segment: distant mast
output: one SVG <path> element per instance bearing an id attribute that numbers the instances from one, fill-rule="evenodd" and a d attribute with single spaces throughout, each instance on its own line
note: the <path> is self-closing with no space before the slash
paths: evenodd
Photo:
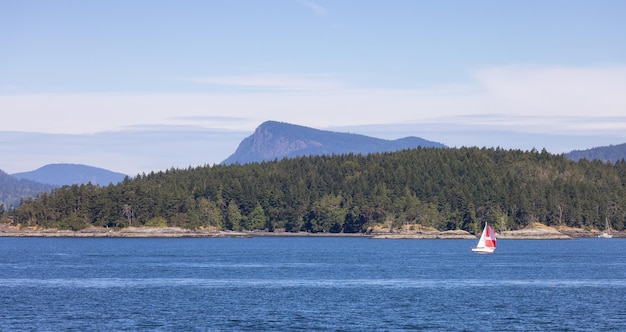
<path id="1" fill-rule="evenodd" d="M 605 229 L 606 230 L 599 235 L 598 234 L 598 238 L 612 238 L 612 236 L 610 230 L 610 225 L 608 221 L 608 218 L 605 218 L 606 224 Z"/>

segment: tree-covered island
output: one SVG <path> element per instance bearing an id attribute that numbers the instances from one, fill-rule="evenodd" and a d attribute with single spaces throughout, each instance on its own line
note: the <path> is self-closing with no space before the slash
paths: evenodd
<path id="1" fill-rule="evenodd" d="M 360 233 L 381 225 L 394 229 L 423 227 L 440 230 L 465 230 L 476 235 L 486 221 L 499 230 L 516 230 L 536 222 L 550 226 L 564 226 L 587 229 L 604 229 L 606 219 L 613 230 L 623 231 L 626 223 L 626 162 L 622 160 L 612 163 L 582 160 L 574 162 L 564 156 L 536 150 L 528 151 L 485 148 L 420 148 L 398 152 L 360 155 L 315 156 L 241 165 L 218 165 L 173 169 L 127 178 L 120 184 L 101 187 L 88 184 L 67 186 L 22 202 L 17 209 L 1 209 L 3 222 L 14 226 L 77 230 L 88 227 L 119 228 L 148 226 L 224 230 L 254 230 L 320 233 Z"/>

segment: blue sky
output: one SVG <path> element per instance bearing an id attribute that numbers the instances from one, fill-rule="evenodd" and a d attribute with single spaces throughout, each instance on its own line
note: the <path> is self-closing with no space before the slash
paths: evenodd
<path id="1" fill-rule="evenodd" d="M 331 1 L 316 0 L 218 1 L 23 1 L 0 1 L 0 143 L 0 169 L 10 173 L 32 170 L 49 163 L 81 163 L 130 174 L 222 162 L 262 121 L 275 120 L 322 129 L 353 132 L 387 139 L 416 136 L 454 146 L 497 146 L 522 149 L 543 148 L 555 153 L 626 142 L 626 32 L 625 1 L 378 1 L 359 0 Z"/>

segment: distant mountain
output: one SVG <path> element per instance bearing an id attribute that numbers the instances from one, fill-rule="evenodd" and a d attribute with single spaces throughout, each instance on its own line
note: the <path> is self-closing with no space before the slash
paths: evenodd
<path id="1" fill-rule="evenodd" d="M 122 181 L 127 176 L 124 174 L 113 172 L 105 169 L 89 166 L 77 164 L 49 164 L 33 171 L 12 174 L 12 176 L 18 179 L 25 179 L 58 186 L 78 184 L 86 184 L 90 182 L 95 185 L 105 186 L 111 183 L 116 184 Z"/>
<path id="2" fill-rule="evenodd" d="M 25 199 L 36 196 L 38 194 L 44 192 L 48 192 L 56 188 L 56 186 L 23 179 L 21 180 L 11 176 L 0 169 L 0 204 L 3 204 L 5 209 L 18 206 L 20 202 L 20 199 Z"/>
<path id="3" fill-rule="evenodd" d="M 351 153 L 363 155 L 380 152 L 390 152 L 419 147 L 430 147 L 445 148 L 445 145 L 415 137 L 408 137 L 395 140 L 380 139 L 361 135 L 320 130 L 308 127 L 273 121 L 268 121 L 261 124 L 252 135 L 244 139 L 240 144 L 235 153 L 222 162 L 222 164 L 232 164 L 237 163 L 242 164 L 308 155 L 318 155 L 347 154 Z"/>
<path id="4" fill-rule="evenodd" d="M 596 159 L 603 161 L 617 162 L 617 160 L 626 159 L 626 143 L 616 145 L 612 145 L 600 147 L 596 147 L 591 149 L 583 150 L 576 150 L 566 153 L 566 157 L 572 160 L 577 161 L 581 159 L 593 160 Z"/>

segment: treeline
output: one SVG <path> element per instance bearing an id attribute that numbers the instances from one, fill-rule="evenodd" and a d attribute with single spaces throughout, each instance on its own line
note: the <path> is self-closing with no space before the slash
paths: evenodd
<path id="1" fill-rule="evenodd" d="M 190 228 L 212 228 L 226 230 L 276 230 L 318 232 L 362 232 L 372 225 L 383 224 L 393 228 L 416 224 L 441 230 L 461 229 L 477 233 L 486 221 L 503 230 L 521 228 L 535 221 L 548 225 L 604 229 L 606 218 L 614 229 L 623 231 L 626 220 L 626 163 L 623 159 L 614 164 L 584 160 L 574 162 L 561 155 L 554 155 L 547 152 L 476 148 L 443 149 L 422 148 L 382 154 L 302 157 L 280 161 L 228 166 L 218 165 L 184 169 L 174 169 L 125 179 L 121 184 L 104 187 L 85 185 L 66 186 L 22 203 L 19 208 L 4 212 L 5 218 L 17 225 L 69 229 L 78 229 L 90 226 L 115 227 L 142 226 L 176 226 Z"/>

